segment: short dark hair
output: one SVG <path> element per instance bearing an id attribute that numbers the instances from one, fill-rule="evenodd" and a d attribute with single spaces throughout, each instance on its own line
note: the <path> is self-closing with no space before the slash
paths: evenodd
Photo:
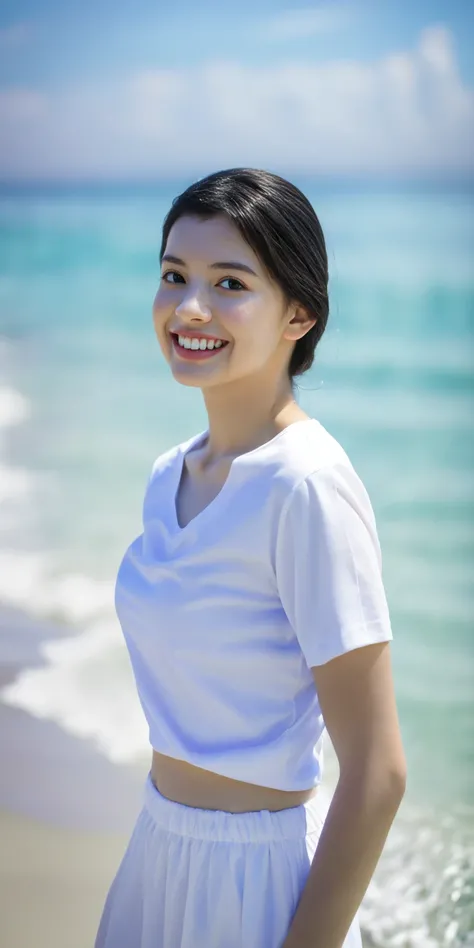
<path id="1" fill-rule="evenodd" d="M 235 168 L 215 172 L 193 183 L 174 199 L 163 224 L 160 262 L 164 253 L 171 228 L 180 217 L 187 215 L 208 219 L 218 214 L 226 215 L 236 226 L 269 274 L 281 289 L 288 303 L 294 302 L 304 307 L 315 323 L 307 333 L 295 343 L 288 369 L 292 388 L 294 378 L 306 372 L 313 364 L 315 349 L 325 330 L 329 312 L 328 287 L 328 261 L 324 235 L 317 215 L 308 199 L 297 187 L 285 179 L 269 171 L 249 168 Z"/>

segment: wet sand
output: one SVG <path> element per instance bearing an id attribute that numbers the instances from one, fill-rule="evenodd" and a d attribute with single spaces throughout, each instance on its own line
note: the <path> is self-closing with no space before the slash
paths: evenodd
<path id="1" fill-rule="evenodd" d="M 123 854 L 141 804 L 142 787 L 148 767 L 115 767 L 96 754 L 88 745 L 65 734 L 53 724 L 37 720 L 20 710 L 0 705 L 0 840 L 0 945 L 7 948 L 92 948 L 105 896 Z"/>
<path id="2" fill-rule="evenodd" d="M 141 805 L 142 788 L 149 766 L 147 761 L 135 766 L 116 766 L 99 754 L 90 742 L 70 736 L 54 723 L 37 719 L 20 709 L 0 703 L 0 946 L 7 948 L 92 948 L 104 900 L 123 853 Z M 37 624 L 13 610 L 0 610 L 1 657 L 0 668 L 0 687 L 13 680 L 21 666 L 42 664 L 36 653 L 42 639 L 65 633 L 53 626 Z"/>

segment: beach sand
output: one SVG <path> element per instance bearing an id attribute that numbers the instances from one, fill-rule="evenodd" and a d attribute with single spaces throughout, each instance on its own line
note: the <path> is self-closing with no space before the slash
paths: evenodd
<path id="1" fill-rule="evenodd" d="M 52 723 L 36 720 L 21 710 L 0 706 L 1 793 L 0 798 L 0 945 L 6 948 L 92 948 L 104 900 L 125 848 L 141 804 L 142 787 L 148 767 L 136 768 L 114 766 L 95 753 L 87 743 L 66 735 Z"/>
<path id="2" fill-rule="evenodd" d="M 0 703 L 0 946 L 7 948 L 92 948 L 106 894 L 123 854 L 141 805 L 142 789 L 151 760 L 132 766 L 114 765 L 97 752 L 91 742 L 70 736 L 54 723 L 37 719 L 20 709 Z M 43 664 L 37 654 L 40 641 L 65 632 L 52 626 L 34 622 L 21 614 L 2 608 L 0 612 L 1 662 L 0 667 L 0 688 L 12 680 L 21 666 Z"/>
<path id="3" fill-rule="evenodd" d="M 1 854 L 0 859 L 0 942 L 4 948 L 88 948 L 93 946 L 99 918 L 108 885 L 124 850 L 124 839 L 123 835 L 73 831 L 46 825 L 27 817 L 3 811 L 0 815 Z"/>
<path id="4" fill-rule="evenodd" d="M 73 738 L 59 740 L 56 747 L 52 741 L 50 726 L 14 709 L 2 708 L 0 712 L 2 775 L 2 808 L 0 818 L 0 945 L 7 948 L 92 948 L 105 896 L 123 854 L 140 805 L 140 794 L 146 774 L 107 764 L 79 751 Z M 10 729 L 8 744 L 12 746 L 11 734 L 15 737 L 13 753 L 5 753 L 5 725 Z M 43 727 L 50 732 L 44 735 L 45 744 L 38 740 L 38 730 Z"/>

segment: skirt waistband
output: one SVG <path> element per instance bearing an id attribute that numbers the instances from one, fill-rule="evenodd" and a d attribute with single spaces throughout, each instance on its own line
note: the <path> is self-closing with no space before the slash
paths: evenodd
<path id="1" fill-rule="evenodd" d="M 159 792 L 152 780 L 150 771 L 145 782 L 143 797 L 144 806 L 156 824 L 169 832 L 194 838 L 226 842 L 263 842 L 303 838 L 309 835 L 320 834 L 324 821 L 324 815 L 318 793 L 309 801 L 298 806 L 276 811 L 262 810 L 239 813 L 190 807 L 168 799 Z"/>

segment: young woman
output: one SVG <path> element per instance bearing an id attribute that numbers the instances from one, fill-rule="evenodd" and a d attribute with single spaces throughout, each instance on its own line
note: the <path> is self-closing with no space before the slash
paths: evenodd
<path id="1" fill-rule="evenodd" d="M 143 502 L 143 532 L 127 549 L 117 575 L 116 604 L 150 734 L 152 761 L 144 789 L 143 807 L 105 902 L 95 948 L 361 948 L 358 910 L 405 790 L 405 760 L 400 736 L 390 661 L 391 626 L 381 575 L 380 549 L 370 498 L 342 447 L 315 418 L 308 417 L 295 401 L 295 378 L 309 369 L 328 318 L 328 264 L 323 233 L 311 204 L 295 186 L 271 173 L 251 169 L 231 169 L 200 180 L 175 199 L 164 223 L 161 251 L 162 274 L 152 313 L 160 347 L 177 383 L 201 389 L 208 417 L 208 429 L 160 455 L 154 464 Z M 327 728 L 339 760 L 339 779 L 329 809 L 324 809 L 317 789 L 322 777 L 322 740 Z"/>

